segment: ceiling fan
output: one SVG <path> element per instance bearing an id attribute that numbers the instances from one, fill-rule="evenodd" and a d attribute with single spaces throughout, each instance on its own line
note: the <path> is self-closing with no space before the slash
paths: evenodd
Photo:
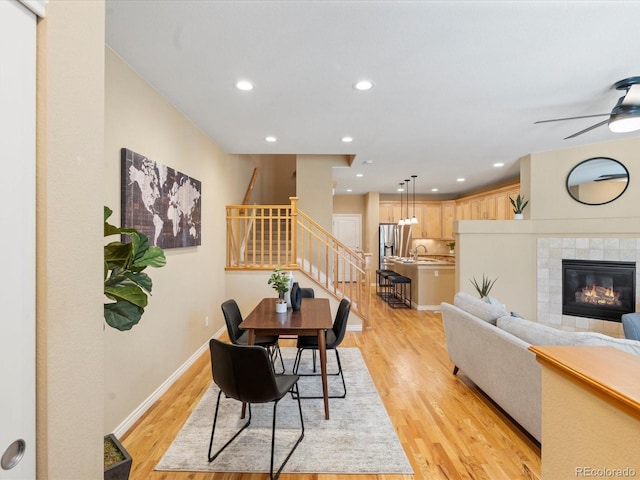
<path id="1" fill-rule="evenodd" d="M 611 131 L 615 133 L 623 133 L 640 130 L 640 76 L 634 76 L 619 81 L 614 84 L 615 90 L 625 90 L 625 95 L 619 98 L 611 113 L 599 114 L 553 119 L 533 122 L 535 124 L 604 116 L 608 116 L 609 118 L 564 138 L 568 139 L 576 137 L 603 125 L 608 124 Z"/>

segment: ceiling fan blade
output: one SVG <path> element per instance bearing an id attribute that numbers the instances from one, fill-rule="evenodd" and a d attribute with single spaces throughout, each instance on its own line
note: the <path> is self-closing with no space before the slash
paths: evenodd
<path id="1" fill-rule="evenodd" d="M 565 140 L 568 139 L 576 137 L 582 134 L 592 130 L 603 125 L 607 124 L 609 121 L 609 119 L 603 121 L 589 127 L 564 138 Z"/>
<path id="2" fill-rule="evenodd" d="M 539 121 L 535 121 L 534 124 L 546 123 L 550 122 L 563 121 L 577 119 L 590 118 L 604 116 L 609 116 L 610 114 L 611 113 L 607 113 L 603 114 L 595 114 L 591 115 L 579 116 L 563 118 L 551 119 Z"/>
<path id="3" fill-rule="evenodd" d="M 617 174 L 605 174 L 601 175 L 593 180 L 595 182 L 604 181 L 623 178 L 627 178 L 629 176 L 625 173 L 621 173 Z"/>

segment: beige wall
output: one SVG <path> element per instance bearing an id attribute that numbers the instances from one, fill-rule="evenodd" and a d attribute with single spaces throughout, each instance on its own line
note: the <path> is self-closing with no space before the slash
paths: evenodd
<path id="1" fill-rule="evenodd" d="M 104 432 L 103 415 L 104 368 L 103 363 L 102 260 L 102 211 L 104 104 L 104 1 L 89 2 L 49 2 L 46 18 L 38 22 L 37 95 L 37 370 L 37 478 L 41 480 L 81 480 L 103 478 L 102 436 Z"/>
<path id="2" fill-rule="evenodd" d="M 640 217 L 637 212 L 637 207 L 640 203 L 640 183 L 633 180 L 640 175 L 640 166 L 636 159 L 640 146 L 640 138 L 636 137 L 604 143 L 531 154 L 521 159 L 521 191 L 531 202 L 524 212 L 525 221 L 455 221 L 457 265 L 456 289 L 475 295 L 475 291 L 469 281 L 474 275 L 477 279 L 484 273 L 493 278 L 499 277 L 490 295 L 506 304 L 508 309 L 515 311 L 535 321 L 537 315 L 537 239 L 543 237 L 640 237 Z M 612 157 L 622 162 L 630 171 L 630 185 L 619 199 L 609 204 L 594 206 L 581 204 L 570 197 L 565 188 L 566 177 L 573 166 L 585 159 L 598 156 Z"/>
<path id="3" fill-rule="evenodd" d="M 523 171 L 521 175 L 521 190 L 531 201 L 529 206 L 525 211 L 525 217 L 537 220 L 547 219 L 618 218 L 638 218 L 637 208 L 632 207 L 640 204 L 640 189 L 637 180 L 640 176 L 640 165 L 637 160 L 640 138 L 636 137 L 546 152 L 533 153 L 523 159 Z M 572 199 L 566 191 L 566 178 L 573 167 L 580 162 L 592 157 L 609 157 L 618 160 L 627 167 L 630 177 L 630 185 L 621 197 L 612 203 L 596 206 L 582 204 Z"/>
<path id="4" fill-rule="evenodd" d="M 347 160 L 345 156 L 339 155 L 298 155 L 296 165 L 297 176 L 296 190 L 299 194 L 299 209 L 312 218 L 327 231 L 332 232 L 333 197 L 332 199 L 332 167 L 340 165 L 346 165 Z"/>
<path id="5" fill-rule="evenodd" d="M 106 54 L 106 107 L 103 200 L 114 209 L 113 224 L 120 224 L 120 148 L 125 147 L 188 175 L 202 182 L 202 246 L 166 250 L 167 266 L 161 269 L 148 269 L 154 283 L 152 297 L 140 323 L 127 333 L 108 328 L 104 331 L 105 374 L 104 408 L 105 412 L 104 431 L 108 432 L 116 427 L 166 380 L 200 347 L 224 325 L 219 305 L 225 300 L 225 205 L 241 203 L 253 171 L 253 165 L 249 157 L 230 157 L 145 82 L 107 47 Z M 209 325 L 204 325 L 208 315 Z"/>

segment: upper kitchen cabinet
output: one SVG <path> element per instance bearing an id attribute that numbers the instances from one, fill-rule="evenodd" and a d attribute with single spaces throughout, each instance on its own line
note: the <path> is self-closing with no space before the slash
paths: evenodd
<path id="1" fill-rule="evenodd" d="M 441 214 L 442 222 L 442 239 L 454 239 L 453 224 L 455 219 L 456 209 L 456 201 L 447 201 L 441 203 L 442 215 Z"/>
<path id="2" fill-rule="evenodd" d="M 379 223 L 397 223 L 401 218 L 403 213 L 406 218 L 406 213 L 401 212 L 401 206 L 400 202 L 389 201 L 387 202 L 379 202 Z"/>
<path id="3" fill-rule="evenodd" d="M 505 220 L 512 219 L 512 211 L 509 200 L 510 196 L 514 197 L 518 195 L 519 191 L 519 185 L 515 184 L 499 188 L 486 192 L 462 198 L 456 201 L 456 219 L 463 220 Z"/>

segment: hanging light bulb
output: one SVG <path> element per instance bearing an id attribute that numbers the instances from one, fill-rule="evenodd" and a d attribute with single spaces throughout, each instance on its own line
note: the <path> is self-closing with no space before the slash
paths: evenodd
<path id="1" fill-rule="evenodd" d="M 405 225 L 411 225 L 412 223 L 412 219 L 410 218 L 409 209 L 409 185 L 410 179 L 405 179 L 405 180 L 407 187 L 407 215 L 404 222 Z M 414 209 L 414 214 L 415 212 L 415 207 Z"/>
<path id="2" fill-rule="evenodd" d="M 399 227 L 400 226 L 403 226 L 405 223 L 405 221 L 403 217 L 403 196 L 402 192 L 404 191 L 403 185 L 404 187 L 404 183 L 400 182 L 399 185 L 400 186 L 399 190 L 401 194 L 401 207 L 400 218 L 398 222 Z"/>
<path id="3" fill-rule="evenodd" d="M 415 215 L 415 184 L 417 176 L 418 175 L 411 175 L 411 176 L 413 180 L 413 216 L 411 220 L 411 224 L 419 224 L 418 220 Z"/>

